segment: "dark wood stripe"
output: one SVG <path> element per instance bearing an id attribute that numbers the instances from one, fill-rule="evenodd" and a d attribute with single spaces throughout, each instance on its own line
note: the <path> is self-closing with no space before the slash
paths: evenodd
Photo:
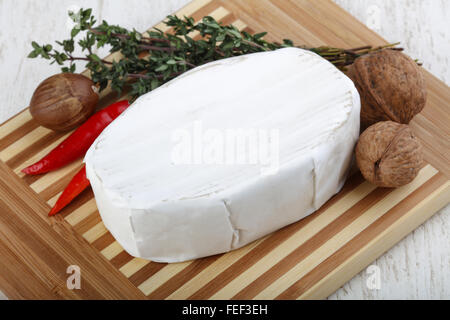
<path id="1" fill-rule="evenodd" d="M 217 260 L 217 259 L 223 255 L 215 255 L 209 257 L 195 260 L 184 269 L 162 285 L 154 291 L 147 297 L 150 299 L 161 300 L 166 298 L 178 289 L 183 285 Z"/>
<path id="2" fill-rule="evenodd" d="M 253 249 L 234 263 L 221 273 L 216 276 L 213 280 L 206 284 L 199 290 L 189 297 L 189 299 L 206 299 L 210 297 L 230 282 L 239 275 L 249 268 L 296 232 L 305 227 L 312 221 L 334 204 L 349 193 L 360 184 L 364 181 L 360 174 L 356 174 L 349 179 L 340 193 L 332 198 L 321 208 L 313 214 L 274 233 Z"/>
<path id="3" fill-rule="evenodd" d="M 150 262 L 130 277 L 129 278 L 130 281 L 136 286 L 138 286 L 155 274 L 167 265 L 167 263 Z"/>
<path id="4" fill-rule="evenodd" d="M 79 172 L 83 165 L 84 164 L 80 164 L 74 169 L 68 173 L 64 176 L 50 184 L 50 185 L 38 194 L 46 201 L 48 201 L 59 193 L 63 191 L 75 175 L 75 174 Z M 91 189 L 90 187 L 87 189 Z"/>
<path id="5" fill-rule="evenodd" d="M 91 229 L 97 224 L 102 221 L 98 211 L 94 212 L 84 219 L 79 223 L 74 226 L 75 231 L 81 234 L 83 234 Z"/>
<path id="6" fill-rule="evenodd" d="M 39 126 L 35 121 L 31 120 L 29 120 L 19 127 L 1 139 L 0 140 L 0 151 L 4 150 L 6 148 L 29 133 L 35 129 Z"/>
<path id="7" fill-rule="evenodd" d="M 13 156 L 13 157 L 6 162 L 7 165 L 14 170 L 19 166 L 39 152 L 61 138 L 64 134 L 53 132 L 45 135 L 29 146 L 29 147 Z"/>
<path id="8" fill-rule="evenodd" d="M 119 269 L 127 263 L 133 259 L 134 258 L 130 255 L 129 255 L 125 250 L 121 252 L 116 256 L 109 261 L 115 266 L 115 267 Z"/>
<path id="9" fill-rule="evenodd" d="M 246 287 L 233 297 L 233 299 L 252 299 L 259 293 L 311 254 L 338 233 L 362 215 L 371 207 L 382 199 L 387 195 L 392 192 L 392 189 L 377 188 L 341 215 L 335 220 L 329 224 L 304 243 L 260 276 L 253 282 Z"/>
<path id="10" fill-rule="evenodd" d="M 277 297 L 276 299 L 294 299 L 300 296 L 313 286 L 321 279 L 331 272 L 370 242 L 374 238 L 385 230 L 413 208 L 447 181 L 442 173 L 438 173 L 430 179 L 424 184 L 388 211 L 381 217 L 360 233 L 302 278 L 296 282 Z"/>
<path id="11" fill-rule="evenodd" d="M 29 185 L 29 186 L 44 176 L 45 175 L 24 175 L 22 178 L 25 184 Z"/>
<path id="12" fill-rule="evenodd" d="M 103 235 L 92 243 L 92 246 L 96 248 L 97 250 L 101 251 L 111 244 L 116 240 L 114 238 L 109 231 L 107 233 Z"/>

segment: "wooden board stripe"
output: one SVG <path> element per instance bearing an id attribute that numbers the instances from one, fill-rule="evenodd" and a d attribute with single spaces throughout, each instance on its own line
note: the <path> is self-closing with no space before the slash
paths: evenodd
<path id="1" fill-rule="evenodd" d="M 188 267 L 192 262 L 188 261 L 189 262 L 185 262 L 170 264 L 165 264 L 165 267 L 161 269 L 151 277 L 150 277 L 140 284 L 138 287 L 145 295 L 150 295 L 153 291 L 166 282 L 178 273 Z"/>
<path id="2" fill-rule="evenodd" d="M 60 195 L 61 197 L 62 193 L 61 191 L 60 193 L 59 193 L 47 201 L 47 204 L 50 205 L 48 206 L 52 208 L 56 203 L 59 198 Z"/>
<path id="3" fill-rule="evenodd" d="M 128 278 L 135 274 L 145 266 L 150 263 L 150 261 L 138 258 L 134 258 L 120 268 L 119 270 Z"/>
<path id="4" fill-rule="evenodd" d="M 115 241 L 112 243 L 107 247 L 101 251 L 102 254 L 109 260 L 110 260 L 117 256 L 123 250 L 120 244 L 116 241 Z"/>
<path id="5" fill-rule="evenodd" d="M 97 210 L 96 204 L 94 198 L 93 198 L 81 206 L 65 217 L 65 220 L 71 224 L 73 226 L 74 226 L 80 223 L 87 218 Z"/>
<path id="6" fill-rule="evenodd" d="M 81 233 L 79 234 L 84 234 L 90 230 L 94 227 L 100 222 L 102 221 L 100 216 L 96 210 L 95 212 L 90 214 L 85 218 L 78 223 L 74 225 L 73 225 L 76 232 Z"/>
<path id="7" fill-rule="evenodd" d="M 0 129 L 0 139 L 2 139 L 7 136 L 17 128 L 19 127 L 28 121 L 32 119 L 32 117 L 30 113 L 28 108 L 23 109 L 23 110 L 1 124 Z"/>
<path id="8" fill-rule="evenodd" d="M 13 142 L 20 138 L 25 134 L 34 129 L 38 126 L 32 119 L 31 115 L 28 108 L 8 120 L 0 126 L 0 150 L 2 150 L 7 146 Z M 19 128 L 23 128 L 20 133 L 16 132 Z"/>
<path id="9" fill-rule="evenodd" d="M 8 164 L 8 162 L 11 158 L 27 149 L 36 142 L 37 142 L 48 134 L 52 134 L 52 130 L 39 126 L 37 128 L 25 135 L 20 139 L 15 141 L 10 144 L 0 152 L 0 159 L 4 162 Z"/>
<path id="10" fill-rule="evenodd" d="M 134 285 L 138 286 L 145 282 L 148 279 L 158 272 L 168 264 L 162 263 L 150 262 L 141 268 L 135 273 L 129 277 L 129 279 Z"/>
<path id="11" fill-rule="evenodd" d="M 92 244 L 93 242 L 97 240 L 102 236 L 108 233 L 108 231 L 104 225 L 103 222 L 100 221 L 100 222 L 83 234 L 83 236 L 88 242 Z"/>
<path id="12" fill-rule="evenodd" d="M 59 133 L 54 132 L 50 132 L 40 138 L 36 141 L 32 143 L 25 149 L 18 153 L 19 150 L 14 150 L 14 154 L 5 162 L 9 167 L 14 169 L 35 155 L 41 152 L 43 148 L 47 148 L 49 146 L 56 146 L 55 142 L 63 140 L 61 138 L 68 135 L 63 135 Z"/>

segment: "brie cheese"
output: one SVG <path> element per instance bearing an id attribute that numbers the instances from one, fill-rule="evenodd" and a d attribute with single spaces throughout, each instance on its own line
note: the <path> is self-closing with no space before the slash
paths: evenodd
<path id="1" fill-rule="evenodd" d="M 87 174 L 92 186 L 100 214 L 105 225 L 127 252 L 134 256 L 159 262 L 179 262 L 233 250 L 307 216 L 318 209 L 343 186 L 352 158 L 353 150 L 359 136 L 360 98 L 351 80 L 326 60 L 309 51 L 295 48 L 288 48 L 275 51 L 230 58 L 197 67 L 155 90 L 141 97 L 100 135 L 88 152 L 85 159 Z M 198 153 L 206 150 L 198 147 L 207 135 L 195 137 L 196 123 L 206 130 L 214 130 L 219 142 L 225 140 L 230 129 L 254 129 L 258 132 L 267 133 L 269 148 L 276 153 L 271 173 L 264 173 L 261 163 L 212 162 L 208 162 Z M 180 132 L 193 132 L 191 163 L 179 163 L 174 153 L 179 141 L 175 139 Z M 224 149 L 224 159 L 242 156 L 248 151 L 248 147 Z"/>

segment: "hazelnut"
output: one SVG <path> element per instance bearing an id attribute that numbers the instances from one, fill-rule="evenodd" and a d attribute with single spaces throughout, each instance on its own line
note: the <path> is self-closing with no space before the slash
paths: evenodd
<path id="1" fill-rule="evenodd" d="M 357 164 L 364 178 L 370 182 L 380 187 L 399 187 L 407 184 L 414 180 L 423 164 L 423 157 L 421 144 L 413 134 L 408 125 L 400 124 L 390 121 L 377 123 L 365 130 L 361 136 L 356 148 L 356 156 Z"/>
<path id="2" fill-rule="evenodd" d="M 70 131 L 88 119 L 93 113 L 99 99 L 99 96 L 93 82 L 88 78 L 80 74 L 62 73 L 53 76 L 43 81 L 38 87 L 34 93 L 30 105 L 30 111 L 32 116 L 40 125 L 56 131 Z"/>
<path id="3" fill-rule="evenodd" d="M 384 49 L 358 58 L 348 70 L 348 75 L 353 81 L 361 97 L 361 127 L 364 129 L 377 122 L 382 121 L 394 121 L 399 123 L 408 124 L 414 116 L 421 112 L 425 105 L 427 94 L 424 78 L 421 69 L 414 60 L 399 51 L 388 49 Z"/>

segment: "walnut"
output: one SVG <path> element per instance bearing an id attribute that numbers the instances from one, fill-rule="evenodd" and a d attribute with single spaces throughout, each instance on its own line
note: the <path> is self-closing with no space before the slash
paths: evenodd
<path id="1" fill-rule="evenodd" d="M 407 184 L 414 180 L 423 164 L 423 157 L 421 144 L 413 134 L 408 125 L 400 124 L 390 121 L 377 123 L 365 130 L 361 136 L 356 148 L 356 156 L 357 164 L 363 176 L 370 182 L 380 187 L 399 187 Z"/>
<path id="2" fill-rule="evenodd" d="M 382 121 L 394 121 L 399 123 L 408 124 L 414 116 L 421 112 L 426 103 L 427 92 L 423 75 L 421 69 L 414 60 L 402 53 L 395 50 L 386 49 L 381 51 L 369 54 L 358 58 L 348 71 L 348 75 L 353 81 L 361 97 L 361 128 L 364 129 L 377 122 Z"/>
<path id="3" fill-rule="evenodd" d="M 93 82 L 88 78 L 79 74 L 62 73 L 53 76 L 43 81 L 34 92 L 30 105 L 30 111 L 36 122 L 43 126 L 56 131 L 69 131 L 77 127 L 89 118 L 93 113 L 99 99 L 99 96 Z"/>

